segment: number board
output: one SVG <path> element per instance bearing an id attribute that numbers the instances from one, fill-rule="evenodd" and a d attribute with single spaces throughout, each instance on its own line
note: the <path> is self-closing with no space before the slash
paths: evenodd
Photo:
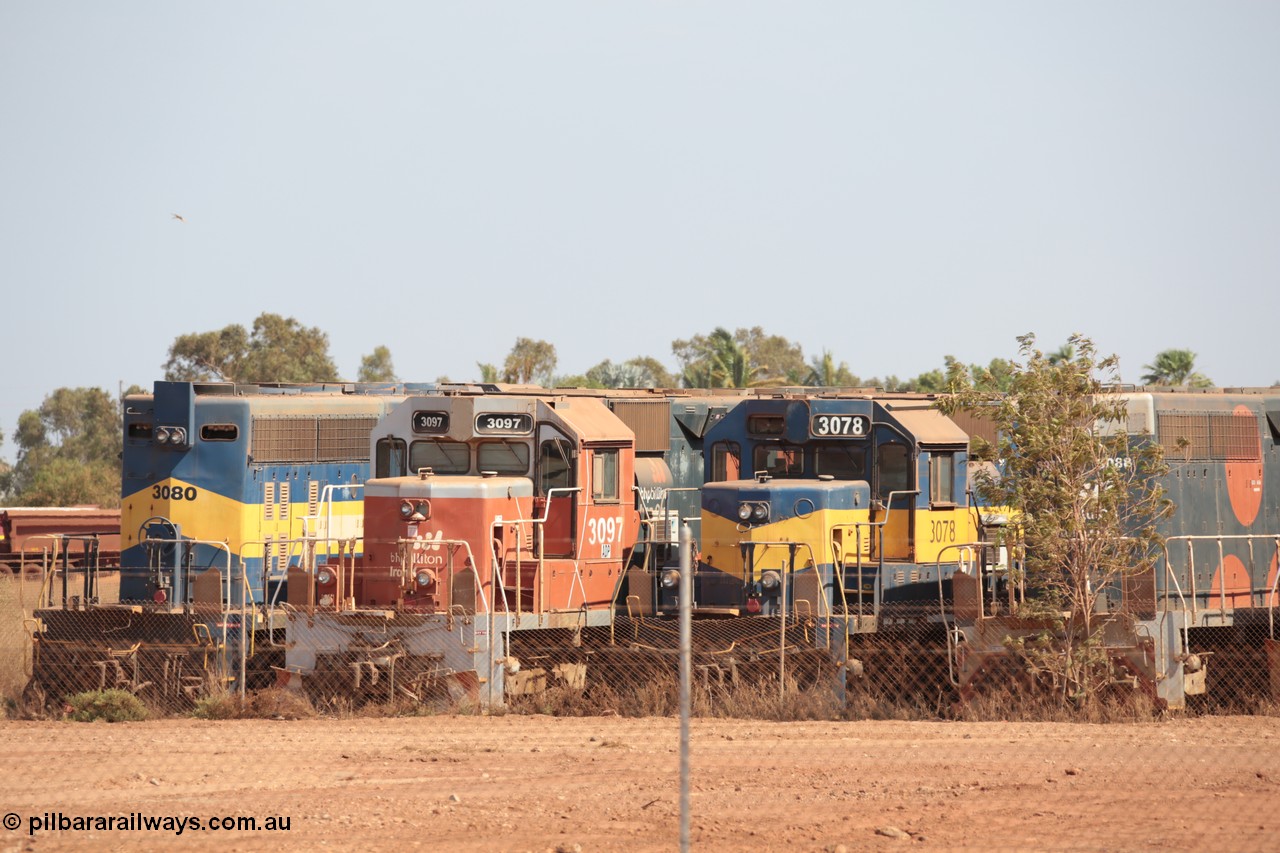
<path id="1" fill-rule="evenodd" d="M 499 435 L 524 435 L 533 431 L 533 420 L 532 415 L 524 413 L 484 413 L 477 416 L 475 424 L 475 429 L 478 434 Z"/>
<path id="2" fill-rule="evenodd" d="M 811 422 L 811 434 L 816 437 L 841 437 L 864 438 L 868 437 L 870 433 L 870 419 L 863 415 L 851 415 L 819 414 L 813 416 Z"/>
<path id="3" fill-rule="evenodd" d="M 436 411 L 414 411 L 412 419 L 412 429 L 414 433 L 429 434 L 445 434 L 449 431 L 450 418 L 448 412 Z"/>

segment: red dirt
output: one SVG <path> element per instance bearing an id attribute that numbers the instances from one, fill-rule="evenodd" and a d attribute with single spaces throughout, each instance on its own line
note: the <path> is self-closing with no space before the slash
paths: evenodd
<path id="1" fill-rule="evenodd" d="M 181 719 L 132 724 L 1 722 L 7 787 L 0 808 L 21 818 L 19 831 L 0 830 L 0 850 L 180 849 L 213 851 L 285 849 L 559 850 L 674 850 L 678 841 L 678 724 L 674 719 L 566 718 L 509 715 L 486 718 L 454 716 L 390 719 L 209 722 Z M 1256 850 L 1280 848 L 1280 718 L 1214 718 L 1131 725 L 892 722 L 777 723 L 705 719 L 693 723 L 693 847 L 701 850 L 1026 849 L 1119 850 Z M 168 831 L 40 831 L 28 836 L 28 818 L 49 812 L 67 816 L 143 815 L 290 817 L 289 832 Z"/>

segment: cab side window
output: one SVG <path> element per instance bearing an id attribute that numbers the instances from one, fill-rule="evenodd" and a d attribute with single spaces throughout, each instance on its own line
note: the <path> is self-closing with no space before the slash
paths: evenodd
<path id="1" fill-rule="evenodd" d="M 891 492 L 910 491 L 912 481 L 910 467 L 911 457 L 909 448 L 903 443 L 894 441 L 882 444 L 877 448 L 879 480 L 878 493 L 880 499 L 887 500 Z"/>
<path id="2" fill-rule="evenodd" d="M 932 452 L 929 462 L 930 480 L 930 504 L 954 504 L 954 482 L 955 472 L 954 453 Z"/>
<path id="3" fill-rule="evenodd" d="M 552 439 L 541 442 L 539 453 L 539 493 L 545 496 L 551 489 L 572 487 L 574 483 L 574 470 L 571 444 L 565 439 Z"/>
<path id="4" fill-rule="evenodd" d="M 592 452 L 592 495 L 595 502 L 600 503 L 616 503 L 619 499 L 618 454 L 617 449 L 597 449 Z"/>

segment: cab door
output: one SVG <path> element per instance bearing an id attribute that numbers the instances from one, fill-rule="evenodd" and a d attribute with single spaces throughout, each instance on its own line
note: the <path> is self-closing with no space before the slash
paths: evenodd
<path id="1" fill-rule="evenodd" d="M 538 526 L 538 534 L 541 538 L 541 553 L 547 557 L 573 558 L 575 553 L 576 517 L 580 491 L 574 491 L 579 484 L 576 444 L 552 425 L 541 424 L 538 433 L 538 456 L 536 476 L 537 492 L 537 508 L 546 516 L 546 523 Z"/>
<path id="2" fill-rule="evenodd" d="M 877 538 L 881 551 L 880 556 L 886 561 L 911 561 L 914 553 L 913 530 L 915 497 L 914 454 L 912 445 L 893 431 L 877 429 L 874 493 L 880 507 L 872 512 L 872 522 L 883 522 L 882 536 Z"/>
<path id="3" fill-rule="evenodd" d="M 934 563 L 941 557 L 953 562 L 962 555 L 952 546 L 975 541 L 972 517 L 963 499 L 964 485 L 961 469 L 966 457 L 963 448 L 927 448 L 920 466 L 922 479 L 920 508 L 916 522 L 918 563 Z"/>

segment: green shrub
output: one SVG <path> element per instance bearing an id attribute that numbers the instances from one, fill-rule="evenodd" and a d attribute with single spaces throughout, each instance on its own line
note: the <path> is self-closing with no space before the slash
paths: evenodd
<path id="1" fill-rule="evenodd" d="M 240 698 L 226 693 L 214 694 L 197 700 L 191 714 L 198 719 L 218 720 L 236 719 L 242 717 Z"/>
<path id="2" fill-rule="evenodd" d="M 147 709 L 138 697 L 127 691 L 116 689 L 88 691 L 69 696 L 65 701 L 70 709 L 68 716 L 71 720 L 82 722 L 91 722 L 101 720 L 108 722 L 144 721 L 148 715 Z"/>

